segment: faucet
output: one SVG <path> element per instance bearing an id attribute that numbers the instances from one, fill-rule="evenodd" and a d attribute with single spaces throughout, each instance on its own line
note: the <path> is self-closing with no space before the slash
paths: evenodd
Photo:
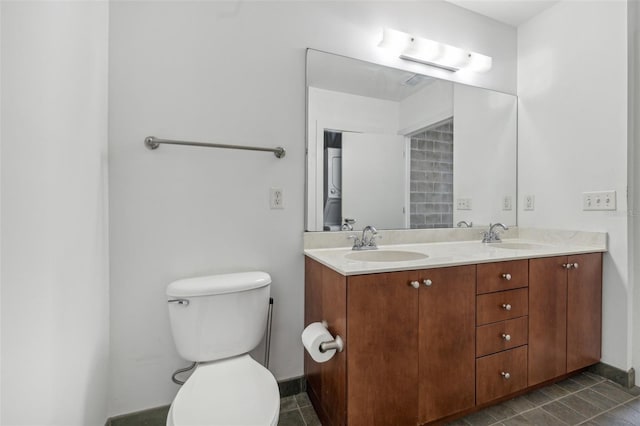
<path id="1" fill-rule="evenodd" d="M 483 238 L 482 243 L 494 243 L 501 242 L 501 240 L 498 231 L 493 230 L 497 227 L 501 227 L 504 231 L 508 230 L 507 226 L 501 223 L 497 223 L 493 224 L 489 224 L 489 230 L 483 234 Z"/>
<path id="2" fill-rule="evenodd" d="M 363 228 L 361 239 L 354 235 L 349 235 L 347 238 L 355 240 L 352 249 L 353 250 L 373 250 L 378 249 L 375 240 L 377 238 L 382 238 L 378 234 L 377 230 L 374 226 L 368 225 Z M 370 236 L 366 237 L 369 232 Z"/>
<path id="3" fill-rule="evenodd" d="M 462 220 L 458 222 L 456 226 L 459 227 L 459 228 L 464 226 L 465 227 L 470 228 L 473 226 L 473 222 L 469 222 Z"/>
<path id="4" fill-rule="evenodd" d="M 341 229 L 344 231 L 344 230 L 353 231 L 353 225 L 356 221 L 355 219 L 349 218 L 344 218 L 344 222 Z"/>

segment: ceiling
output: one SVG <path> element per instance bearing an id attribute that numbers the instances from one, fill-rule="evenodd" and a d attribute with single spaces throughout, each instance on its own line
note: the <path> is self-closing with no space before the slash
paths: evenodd
<path id="1" fill-rule="evenodd" d="M 464 8 L 512 26 L 516 27 L 558 2 L 560 0 L 445 0 L 451 3 Z"/>

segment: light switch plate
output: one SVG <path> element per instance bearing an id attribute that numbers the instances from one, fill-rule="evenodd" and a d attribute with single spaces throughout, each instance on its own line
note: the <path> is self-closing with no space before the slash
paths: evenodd
<path id="1" fill-rule="evenodd" d="M 598 191 L 596 192 L 586 192 L 582 193 L 583 211 L 612 211 L 617 209 L 616 196 L 616 191 Z"/>
<path id="2" fill-rule="evenodd" d="M 504 196 L 503 199 L 503 203 L 502 210 L 507 211 L 513 210 L 512 209 L 512 197 L 510 196 Z"/>

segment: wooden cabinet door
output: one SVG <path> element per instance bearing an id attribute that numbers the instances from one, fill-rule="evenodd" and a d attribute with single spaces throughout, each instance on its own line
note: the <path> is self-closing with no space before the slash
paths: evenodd
<path id="1" fill-rule="evenodd" d="M 354 276 L 348 277 L 347 299 L 349 356 L 347 362 L 347 418 L 349 426 L 364 425 L 416 425 L 418 412 L 418 312 L 419 290 L 410 285 L 411 281 L 418 279 L 417 271 L 410 271 Z"/>
<path id="2" fill-rule="evenodd" d="M 593 254 L 575 255 L 569 257 L 568 263 L 574 265 L 578 264 L 577 268 L 573 267 L 568 272 L 567 337 L 567 373 L 596 363 L 600 360 L 601 352 L 602 293 L 602 253 L 594 253 Z"/>
<path id="3" fill-rule="evenodd" d="M 529 386 L 537 384 L 564 374 L 566 370 L 567 325 L 566 321 L 567 307 L 567 271 L 562 265 L 567 263 L 567 256 L 549 258 L 531 259 L 529 264 L 529 339 L 528 382 Z"/>
<path id="4" fill-rule="evenodd" d="M 419 423 L 426 423 L 472 407 L 475 403 L 475 283 L 476 266 L 472 265 L 421 271 L 420 303 L 419 310 Z M 426 286 L 422 280 L 431 280 L 431 285 Z"/>

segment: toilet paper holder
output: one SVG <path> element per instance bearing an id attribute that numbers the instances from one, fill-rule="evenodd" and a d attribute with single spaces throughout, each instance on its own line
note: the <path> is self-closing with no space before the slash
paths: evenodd
<path id="1" fill-rule="evenodd" d="M 335 350 L 338 352 L 342 352 L 344 348 L 344 343 L 340 336 L 337 334 L 334 340 L 321 343 L 319 348 L 320 352 L 324 353 L 331 350 Z M 323 326 L 328 329 L 328 323 L 325 321 L 321 321 Z"/>

